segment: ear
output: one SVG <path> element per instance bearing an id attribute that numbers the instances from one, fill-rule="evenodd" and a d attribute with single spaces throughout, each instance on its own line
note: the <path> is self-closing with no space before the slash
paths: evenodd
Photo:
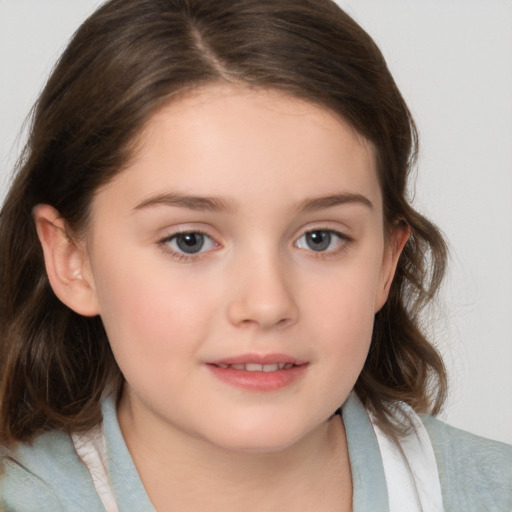
<path id="1" fill-rule="evenodd" d="M 410 227 L 404 220 L 399 220 L 394 225 L 391 232 L 386 240 L 378 290 L 376 295 L 375 312 L 378 312 L 384 305 L 388 297 L 390 288 L 394 277 L 399 258 L 405 245 L 410 237 L 411 233 Z"/>
<path id="2" fill-rule="evenodd" d="M 93 316 L 98 314 L 98 307 L 86 249 L 84 243 L 74 239 L 69 235 L 66 223 L 53 207 L 44 204 L 36 206 L 33 213 L 39 239 L 42 246 L 47 274 L 54 293 L 63 303 L 79 314 L 86 316 Z"/>

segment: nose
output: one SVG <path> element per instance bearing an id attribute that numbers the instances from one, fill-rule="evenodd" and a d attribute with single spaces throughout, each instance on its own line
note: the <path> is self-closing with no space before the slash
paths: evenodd
<path id="1" fill-rule="evenodd" d="M 228 319 L 234 326 L 245 327 L 253 326 L 261 329 L 282 328 L 295 324 L 299 315 L 299 309 L 293 294 L 293 279 L 289 268 L 278 258 L 260 254 L 260 257 L 254 257 L 241 263 L 233 274 L 230 293 L 231 300 L 228 305 Z"/>

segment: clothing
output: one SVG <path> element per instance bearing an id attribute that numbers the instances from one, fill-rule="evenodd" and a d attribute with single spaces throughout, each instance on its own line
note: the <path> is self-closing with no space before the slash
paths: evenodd
<path id="1" fill-rule="evenodd" d="M 3 471 L 0 503 L 7 512 L 92 512 L 105 510 L 96 492 L 91 474 L 78 457 L 70 436 L 60 432 L 51 432 L 39 435 L 31 446 L 21 445 L 15 453 L 2 453 Z M 512 511 L 512 446 L 484 439 L 451 427 L 431 417 L 424 417 L 423 422 L 430 437 L 438 467 L 445 512 L 508 512 Z M 387 512 L 389 508 L 385 472 L 377 438 L 368 414 L 355 395 L 351 395 L 343 407 L 342 412 L 347 437 L 353 484 L 353 512 Z M 113 400 L 109 398 L 103 401 L 103 425 L 107 454 L 107 468 L 112 490 L 120 512 L 155 512 L 145 491 L 120 431 Z"/>
<path id="2" fill-rule="evenodd" d="M 369 414 L 377 439 L 384 468 L 390 512 L 443 512 L 443 502 L 438 469 L 433 447 L 426 429 L 420 417 L 415 413 L 413 409 L 403 402 L 396 402 L 394 409 L 394 416 L 407 417 L 410 424 L 409 429 L 397 439 L 393 440 L 381 429 L 373 415 Z"/>

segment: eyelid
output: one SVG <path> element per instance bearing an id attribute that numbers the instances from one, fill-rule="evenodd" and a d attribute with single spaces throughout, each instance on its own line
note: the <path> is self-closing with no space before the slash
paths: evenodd
<path id="1" fill-rule="evenodd" d="M 217 249 L 220 245 L 213 236 L 202 229 L 189 227 L 191 228 L 178 228 L 158 240 L 157 245 L 166 253 L 178 260 L 185 261 L 193 261 L 204 256 L 210 252 Z M 209 240 L 213 246 L 205 250 L 201 250 L 196 253 L 186 253 L 170 246 L 170 242 L 180 235 L 184 235 L 186 234 L 198 234 Z"/>
<path id="2" fill-rule="evenodd" d="M 200 227 L 186 226 L 180 226 L 168 231 L 165 235 L 159 238 L 156 243 L 163 252 L 178 260 L 186 262 L 192 262 L 205 256 L 223 246 L 217 241 L 217 237 L 211 235 L 208 230 Z M 301 231 L 299 236 L 295 238 L 293 245 L 297 248 L 308 253 L 312 257 L 321 258 L 325 259 L 330 257 L 334 257 L 346 250 L 350 244 L 354 241 L 353 237 L 336 228 L 323 224 L 316 226 L 309 226 Z M 205 249 L 202 248 L 197 252 L 188 253 L 179 249 L 170 246 L 170 242 L 181 234 L 199 234 L 206 238 L 209 242 L 210 246 Z M 299 245 L 299 240 L 308 235 L 315 232 L 326 232 L 337 237 L 338 241 L 337 246 L 331 249 L 315 251 L 313 248 Z"/>
<path id="3" fill-rule="evenodd" d="M 307 251 L 311 256 L 324 259 L 332 256 L 336 256 L 347 249 L 350 244 L 355 240 L 348 235 L 338 230 L 331 227 L 317 226 L 304 230 L 300 236 L 295 239 L 294 246 L 304 251 Z M 299 241 L 306 236 L 316 232 L 325 232 L 335 236 L 340 240 L 336 247 L 332 249 L 316 251 L 312 248 L 299 245 Z"/>
<path id="4" fill-rule="evenodd" d="M 295 240 L 306 234 L 311 233 L 317 231 L 324 231 L 328 232 L 333 233 L 344 239 L 351 240 L 355 238 L 350 234 L 352 230 L 344 225 L 340 225 L 340 222 L 324 221 L 314 221 L 302 226 L 301 228 L 296 230 Z"/>

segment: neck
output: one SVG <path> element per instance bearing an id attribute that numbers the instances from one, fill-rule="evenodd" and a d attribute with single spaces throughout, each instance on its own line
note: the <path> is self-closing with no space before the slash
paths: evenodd
<path id="1" fill-rule="evenodd" d="M 144 486 L 152 503 L 159 512 L 170 510 L 190 511 L 205 510 L 241 511 L 248 512 L 281 510 L 310 511 L 351 510 L 352 485 L 344 427 L 340 416 L 334 416 L 292 446 L 270 453 L 247 453 L 228 450 L 210 444 L 203 440 L 193 438 L 182 432 L 164 439 L 138 424 L 130 409 L 121 407 L 118 414 L 122 431 Z"/>

